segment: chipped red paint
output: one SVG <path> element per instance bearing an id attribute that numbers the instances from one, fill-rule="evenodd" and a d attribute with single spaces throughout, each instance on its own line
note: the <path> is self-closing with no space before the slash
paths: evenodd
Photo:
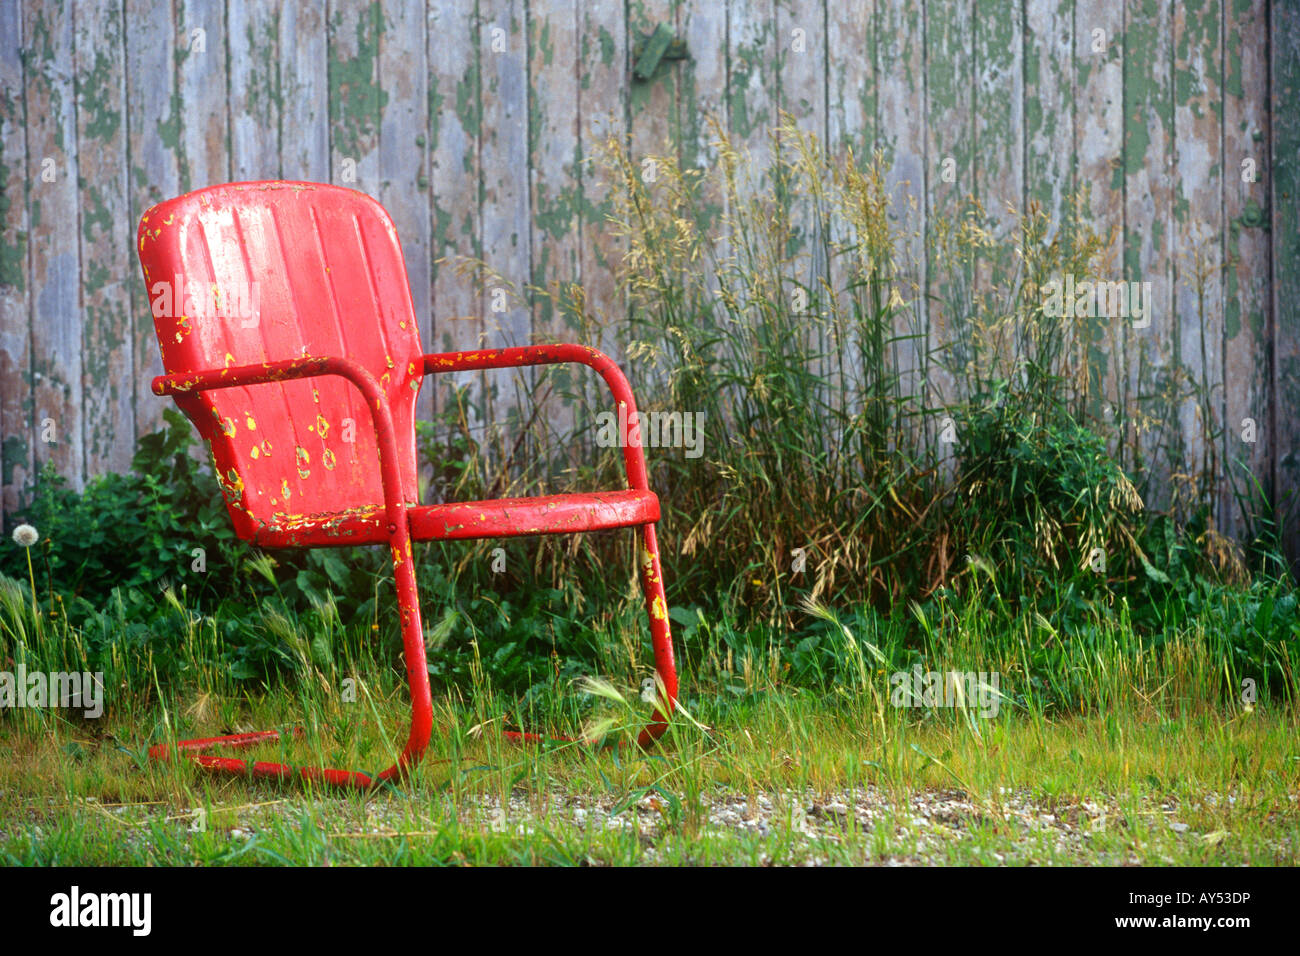
<path id="1" fill-rule="evenodd" d="M 362 772 L 255 762 L 203 752 L 214 747 L 240 748 L 279 738 L 275 731 L 185 741 L 151 748 L 150 757 L 166 760 L 179 751 L 208 769 L 267 778 L 302 778 L 362 788 L 406 777 L 426 750 L 432 727 L 432 707 L 411 542 L 568 533 L 637 526 L 642 537 L 639 566 L 663 702 L 637 739 L 645 747 L 664 733 L 679 691 L 654 526 L 660 515 L 658 499 L 648 487 L 643 449 L 623 438 L 626 490 L 430 505 L 415 500 L 414 403 L 424 374 L 563 363 L 586 364 L 603 377 L 625 424 L 634 419 L 635 402 L 627 380 L 611 358 L 590 347 L 561 344 L 422 355 L 397 233 L 383 207 L 357 191 L 316 184 L 267 182 L 211 187 L 159 204 L 143 216 L 139 231 L 140 260 L 148 289 L 154 276 L 199 276 L 222 302 L 221 280 L 265 282 L 260 312 L 252 324 L 184 312 L 154 316 L 166 374 L 151 383 L 156 395 L 171 395 L 207 441 L 233 524 L 240 537 L 267 547 L 320 547 L 388 543 L 392 555 L 412 713 L 407 743 L 393 766 L 374 776 Z M 350 410 L 365 408 L 370 427 L 356 420 L 354 442 L 338 436 Z M 161 219 L 162 228 L 145 229 L 151 215 Z M 516 739 L 540 740 L 536 734 L 510 733 Z"/>

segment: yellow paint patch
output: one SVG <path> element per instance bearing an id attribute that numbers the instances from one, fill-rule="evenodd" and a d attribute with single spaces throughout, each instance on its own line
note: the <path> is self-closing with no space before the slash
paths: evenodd
<path id="1" fill-rule="evenodd" d="M 651 613 L 652 617 L 657 620 L 666 621 L 667 617 L 666 609 L 664 601 L 662 597 L 656 596 L 652 602 Z"/>
<path id="2" fill-rule="evenodd" d="M 250 430 L 256 430 L 257 426 L 255 421 L 251 413 L 246 413 L 246 427 Z"/>
<path id="3" fill-rule="evenodd" d="M 336 459 L 332 450 L 326 449 L 323 453 L 322 458 L 322 462 L 326 470 L 334 470 L 336 463 Z"/>

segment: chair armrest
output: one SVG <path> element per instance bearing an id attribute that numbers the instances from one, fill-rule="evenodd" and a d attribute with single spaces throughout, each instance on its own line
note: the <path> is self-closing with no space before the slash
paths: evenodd
<path id="1" fill-rule="evenodd" d="M 570 343 L 555 344 L 443 353 L 430 353 L 421 357 L 425 374 L 556 364 L 584 364 L 599 373 L 609 388 L 617 405 L 627 406 L 624 430 L 620 437 L 629 487 L 638 490 L 649 490 L 643 451 L 639 443 L 634 446 L 629 442 L 627 432 L 635 419 L 636 407 L 630 384 L 614 360 L 597 349 Z"/>

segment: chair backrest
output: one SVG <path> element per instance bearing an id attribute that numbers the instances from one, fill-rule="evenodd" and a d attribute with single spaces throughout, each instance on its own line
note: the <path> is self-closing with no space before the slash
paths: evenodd
<path id="1" fill-rule="evenodd" d="M 379 203 L 358 191 L 314 183 L 260 182 L 211 186 L 162 203 L 145 212 L 138 229 L 138 250 L 166 372 L 190 372 L 314 356 L 350 357 L 374 375 L 386 395 L 398 442 L 404 501 L 417 501 L 414 407 L 422 377 L 420 340 L 400 244 L 390 217 Z M 207 440 L 237 533 L 250 540 L 262 526 L 281 527 L 294 517 L 383 504 L 378 455 L 371 414 L 361 394 L 344 378 L 330 376 L 208 391 L 178 398 L 178 403 Z"/>

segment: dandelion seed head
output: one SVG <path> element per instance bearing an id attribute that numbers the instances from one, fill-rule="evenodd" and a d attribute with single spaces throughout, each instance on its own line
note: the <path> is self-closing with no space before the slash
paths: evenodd
<path id="1" fill-rule="evenodd" d="M 35 544 L 39 539 L 39 534 L 36 528 L 28 524 L 23 524 L 16 526 L 13 532 L 13 539 L 21 547 L 28 548 Z"/>

